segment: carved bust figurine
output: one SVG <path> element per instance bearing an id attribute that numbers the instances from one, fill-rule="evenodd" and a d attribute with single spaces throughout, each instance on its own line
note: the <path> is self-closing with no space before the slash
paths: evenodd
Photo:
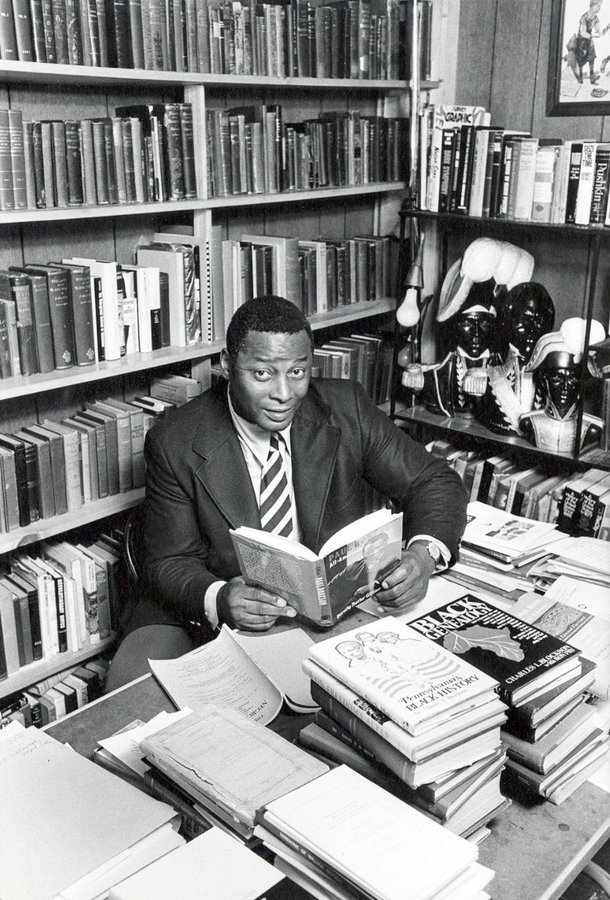
<path id="1" fill-rule="evenodd" d="M 515 286 L 509 291 L 499 309 L 499 336 L 503 361 L 500 365 L 487 367 L 488 382 L 485 391 L 476 407 L 477 416 L 483 424 L 493 432 L 503 434 L 520 434 L 520 416 L 540 406 L 540 399 L 536 399 L 532 375 L 523 371 L 538 340 L 553 327 L 555 311 L 550 295 L 543 285 L 535 282 L 527 282 Z"/>
<path id="2" fill-rule="evenodd" d="M 536 373 L 544 398 L 544 408 L 523 414 L 520 421 L 522 432 L 528 440 L 540 449 L 560 453 L 571 453 L 597 441 L 603 431 L 603 419 L 583 412 L 580 439 L 577 444 L 577 412 L 582 371 L 587 362 L 583 357 L 584 320 L 574 318 L 565 321 L 560 331 L 544 335 L 538 342 L 526 369 Z M 604 330 L 599 322 L 592 322 L 591 342 L 603 340 Z M 595 370 L 589 367 L 589 371 L 595 375 Z"/>
<path id="3" fill-rule="evenodd" d="M 493 281 L 473 284 L 467 298 L 459 310 L 451 319 L 453 348 L 449 351 L 441 362 L 429 364 L 413 364 L 408 366 L 402 377 L 402 384 L 418 395 L 425 406 L 432 411 L 448 416 L 459 415 L 473 415 L 475 401 L 471 391 L 470 383 L 473 375 L 486 368 L 491 360 L 497 317 L 493 294 Z"/>

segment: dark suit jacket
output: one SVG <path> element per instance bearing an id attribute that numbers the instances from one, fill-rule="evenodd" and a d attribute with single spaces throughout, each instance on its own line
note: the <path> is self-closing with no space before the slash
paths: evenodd
<path id="1" fill-rule="evenodd" d="M 217 579 L 229 579 L 240 574 L 228 528 L 244 525 L 260 528 L 258 506 L 226 400 L 226 384 L 221 384 L 171 413 L 147 433 L 145 451 L 147 466 L 144 562 L 151 598 L 177 621 L 202 620 L 206 589 Z M 293 421 L 291 435 L 294 489 L 303 543 L 316 552 L 333 532 L 364 514 L 363 481 L 367 482 L 404 512 L 405 538 L 422 533 L 440 538 L 455 556 L 465 524 L 466 497 L 458 475 L 397 428 L 370 400 L 360 385 L 348 380 L 321 380 L 313 382 Z"/>

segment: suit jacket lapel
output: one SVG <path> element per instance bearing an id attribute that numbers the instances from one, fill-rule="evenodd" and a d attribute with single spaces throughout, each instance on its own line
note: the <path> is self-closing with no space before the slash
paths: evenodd
<path id="1" fill-rule="evenodd" d="M 242 525 L 260 529 L 260 518 L 258 505 L 242 451 L 232 423 L 224 395 L 220 395 L 210 406 L 195 435 L 192 448 L 203 460 L 196 474 L 212 500 L 233 528 Z"/>
<path id="2" fill-rule="evenodd" d="M 303 543 L 317 551 L 319 546 L 319 535 L 340 439 L 340 429 L 329 424 L 329 408 L 314 403 L 309 394 L 303 402 L 293 422 L 291 433 L 291 442 L 294 491 Z"/>

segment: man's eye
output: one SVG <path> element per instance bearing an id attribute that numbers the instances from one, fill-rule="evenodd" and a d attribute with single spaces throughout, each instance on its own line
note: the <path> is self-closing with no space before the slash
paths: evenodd
<path id="1" fill-rule="evenodd" d="M 254 376 L 257 381 L 268 381 L 271 377 L 271 373 L 266 370 L 254 370 Z"/>
<path id="2" fill-rule="evenodd" d="M 291 372 L 291 377 L 298 379 L 302 379 L 306 373 L 306 369 L 303 367 L 296 367 Z"/>

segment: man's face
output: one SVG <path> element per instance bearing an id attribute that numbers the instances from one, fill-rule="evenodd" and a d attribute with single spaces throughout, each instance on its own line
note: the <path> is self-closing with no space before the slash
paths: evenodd
<path id="1" fill-rule="evenodd" d="M 274 432 L 285 429 L 292 421 L 308 390 L 312 363 L 312 351 L 308 334 L 304 330 L 294 334 L 278 334 L 250 331 L 234 363 L 224 353 L 221 361 L 224 372 L 229 381 L 231 399 L 236 412 L 247 421 L 257 425 L 265 431 Z"/>

